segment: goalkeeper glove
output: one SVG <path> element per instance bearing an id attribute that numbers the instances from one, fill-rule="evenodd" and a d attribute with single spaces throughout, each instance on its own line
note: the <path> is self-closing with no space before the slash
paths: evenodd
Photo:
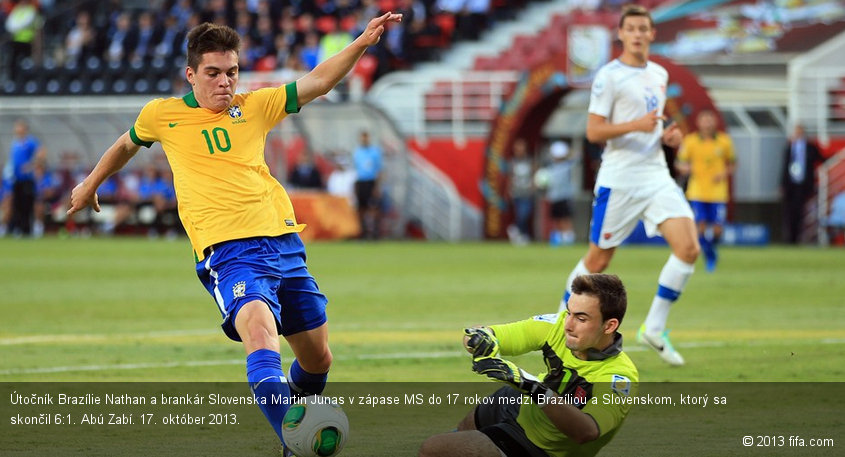
<path id="1" fill-rule="evenodd" d="M 547 397 L 555 396 L 555 392 L 544 384 L 537 378 L 521 369 L 512 362 L 496 357 L 477 357 L 473 359 L 473 371 L 479 374 L 483 374 L 492 379 L 506 383 L 520 391 L 529 395 L 537 402 L 541 404 L 547 403 Z"/>
<path id="2" fill-rule="evenodd" d="M 490 330 L 483 328 L 465 328 L 464 332 L 468 339 L 465 346 L 472 352 L 474 358 L 483 357 L 489 357 L 498 355 L 499 347 L 497 339 Z"/>

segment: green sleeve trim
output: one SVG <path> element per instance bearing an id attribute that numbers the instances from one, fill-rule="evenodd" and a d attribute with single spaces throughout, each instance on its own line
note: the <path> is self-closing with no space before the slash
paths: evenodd
<path id="1" fill-rule="evenodd" d="M 139 146 L 143 146 L 147 148 L 150 148 L 153 144 L 153 142 L 146 142 L 140 139 L 137 135 L 133 126 L 129 131 L 130 137 L 133 143 Z"/>
<path id="2" fill-rule="evenodd" d="M 296 85 L 296 81 L 289 83 L 285 86 L 286 98 L 285 108 L 285 112 L 289 114 L 297 113 L 300 111 L 301 107 L 298 106 L 298 97 Z"/>

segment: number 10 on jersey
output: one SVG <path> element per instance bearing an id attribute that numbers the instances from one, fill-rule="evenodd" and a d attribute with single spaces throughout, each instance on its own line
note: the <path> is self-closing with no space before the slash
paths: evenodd
<path id="1" fill-rule="evenodd" d="M 209 133 L 208 129 L 201 132 L 205 139 L 209 153 L 213 155 L 216 151 L 223 152 L 230 151 L 231 145 L 228 133 L 226 129 L 220 127 L 216 127 Z M 212 138 L 214 143 L 212 145 Z"/>

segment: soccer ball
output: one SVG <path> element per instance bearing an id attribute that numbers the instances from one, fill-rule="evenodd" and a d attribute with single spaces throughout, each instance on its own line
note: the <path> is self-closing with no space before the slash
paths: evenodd
<path id="1" fill-rule="evenodd" d="M 286 445 L 298 457 L 329 457 L 337 455 L 344 445 L 349 432 L 349 425 L 348 420 L 342 409 L 329 398 L 317 395 L 310 395 L 291 405 L 284 417 L 282 425 L 282 434 Z"/>

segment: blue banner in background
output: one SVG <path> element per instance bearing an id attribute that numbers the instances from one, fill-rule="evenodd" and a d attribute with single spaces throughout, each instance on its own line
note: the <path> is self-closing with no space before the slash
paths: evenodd
<path id="1" fill-rule="evenodd" d="M 726 224 L 724 228 L 721 240 L 721 245 L 752 246 L 764 246 L 769 244 L 770 240 L 770 230 L 765 224 Z M 651 237 L 647 236 L 642 222 L 640 222 L 630 236 L 625 240 L 624 244 L 666 245 L 665 241 L 661 236 Z"/>

